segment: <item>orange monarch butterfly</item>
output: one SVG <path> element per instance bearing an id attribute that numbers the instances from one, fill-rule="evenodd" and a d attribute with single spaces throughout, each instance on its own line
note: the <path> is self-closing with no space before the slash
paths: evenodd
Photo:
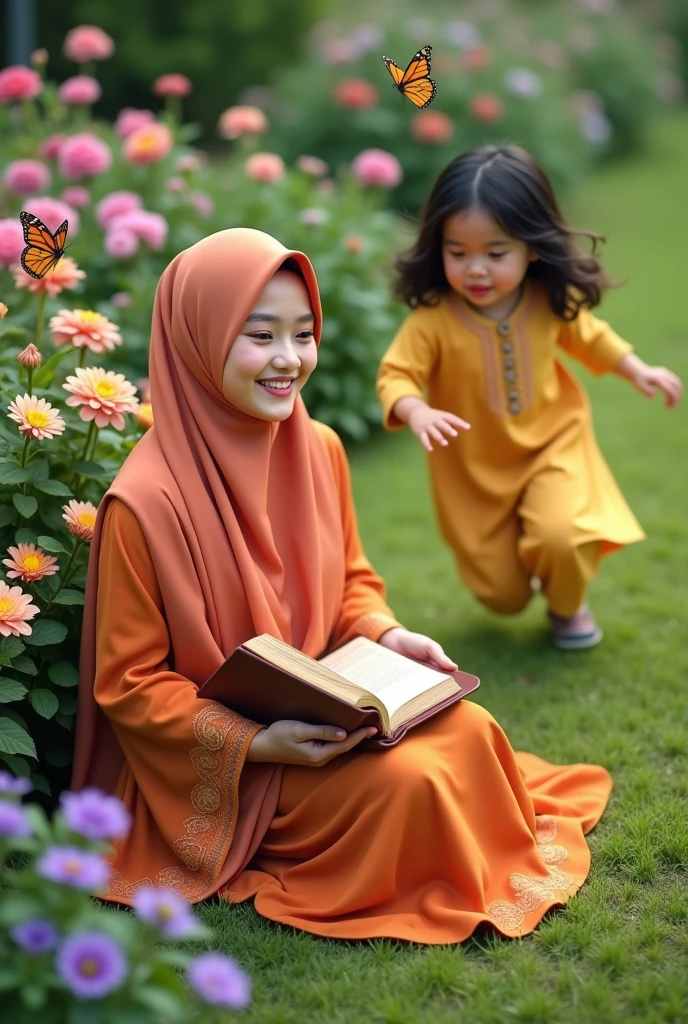
<path id="1" fill-rule="evenodd" d="M 386 56 L 382 58 L 394 82 L 394 87 L 417 107 L 421 109 L 427 106 L 434 100 L 437 90 L 435 82 L 429 78 L 431 66 L 431 45 L 426 45 L 416 53 L 404 71 L 399 65 Z"/>
<path id="2" fill-rule="evenodd" d="M 26 246 L 22 252 L 20 258 L 21 265 L 27 274 L 38 280 L 42 279 L 51 269 L 55 267 L 63 255 L 68 229 L 68 221 L 64 221 L 58 228 L 54 235 L 39 218 L 23 210 L 20 215 Z"/>

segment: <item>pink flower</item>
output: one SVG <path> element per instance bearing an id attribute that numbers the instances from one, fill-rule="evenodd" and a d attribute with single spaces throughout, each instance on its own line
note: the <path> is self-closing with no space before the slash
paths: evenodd
<path id="1" fill-rule="evenodd" d="M 334 97 L 337 104 L 342 108 L 355 109 L 369 109 L 376 106 L 378 101 L 378 91 L 376 87 L 366 80 L 358 78 L 341 80 L 336 87 Z"/>
<path id="2" fill-rule="evenodd" d="M 208 193 L 200 191 L 196 191 L 188 194 L 187 198 L 189 203 L 200 217 L 206 219 L 212 216 L 215 206 L 214 201 Z"/>
<path id="3" fill-rule="evenodd" d="M 117 430 L 123 430 L 125 425 L 124 414 L 137 412 L 139 403 L 135 395 L 136 388 L 125 379 L 124 375 L 93 367 L 77 367 L 74 375 L 68 376 L 63 388 L 71 393 L 65 404 L 71 407 L 80 407 L 79 416 L 86 422 L 94 421 L 98 428 L 110 426 Z"/>
<path id="4" fill-rule="evenodd" d="M 17 362 L 23 367 L 29 369 L 35 369 L 41 365 L 42 359 L 41 353 L 33 343 L 28 343 L 30 344 L 15 357 Z"/>
<path id="5" fill-rule="evenodd" d="M 17 547 L 11 546 L 7 550 L 10 558 L 2 560 L 2 564 L 8 567 L 10 571 L 6 572 L 6 576 L 11 579 L 19 578 L 26 582 L 34 582 L 59 571 L 56 558 L 45 554 L 42 549 L 33 544 L 20 543 Z"/>
<path id="6" fill-rule="evenodd" d="M 61 134 L 56 134 L 46 137 L 41 143 L 39 149 L 40 155 L 45 159 L 54 159 L 58 157 L 61 147 L 68 136 Z"/>
<path id="7" fill-rule="evenodd" d="M 120 138 L 126 138 L 137 129 L 152 124 L 156 119 L 154 113 L 146 109 L 124 108 L 120 110 L 114 125 L 114 130 Z"/>
<path id="8" fill-rule="evenodd" d="M 187 186 L 187 182 L 184 178 L 177 176 L 173 176 L 165 181 L 165 187 L 166 191 L 172 194 L 178 194 L 184 191 Z"/>
<path id="9" fill-rule="evenodd" d="M 319 226 L 326 222 L 327 216 L 327 212 L 321 208 L 310 207 L 302 209 L 298 215 L 299 222 L 308 226 Z"/>
<path id="10" fill-rule="evenodd" d="M 95 78 L 87 75 L 78 75 L 65 80 L 59 88 L 58 95 L 61 101 L 69 106 L 91 105 L 99 100 L 102 94 L 101 86 Z"/>
<path id="11" fill-rule="evenodd" d="M 192 153 L 188 153 L 180 155 L 176 162 L 176 169 L 181 173 L 186 174 L 190 174 L 198 170 L 202 164 L 201 158 L 197 155 Z"/>
<path id="12" fill-rule="evenodd" d="M 267 131 L 269 125 L 267 117 L 259 107 L 245 105 L 230 107 L 221 114 L 218 125 L 218 132 L 221 137 L 227 139 L 235 139 L 246 134 L 259 134 Z"/>
<path id="13" fill-rule="evenodd" d="M 7 165 L 3 179 L 6 187 L 15 194 L 24 196 L 47 189 L 50 183 L 50 174 L 46 166 L 38 161 L 29 159 L 14 160 Z"/>
<path id="14" fill-rule="evenodd" d="M 156 79 L 153 85 L 153 92 L 157 95 L 175 97 L 183 97 L 188 95 L 192 89 L 192 83 L 188 77 L 179 73 L 169 73 L 161 76 Z"/>
<path id="15" fill-rule="evenodd" d="M 168 125 L 154 122 L 136 129 L 125 138 L 123 146 L 123 153 L 126 160 L 133 164 L 148 164 L 160 161 L 169 155 L 173 147 L 173 137 Z"/>
<path id="16" fill-rule="evenodd" d="M 64 309 L 50 319 L 50 328 L 54 345 L 59 347 L 65 344 L 71 344 L 77 348 L 84 347 L 97 354 L 112 350 L 123 342 L 118 327 L 101 314 L 90 310 L 68 310 Z"/>
<path id="17" fill-rule="evenodd" d="M 85 272 L 79 268 L 72 258 L 63 256 L 55 267 L 39 280 L 32 278 L 24 272 L 21 266 L 11 266 L 11 272 L 14 278 L 16 287 L 21 288 L 26 288 L 33 293 L 46 292 L 48 296 L 52 298 L 58 295 L 64 289 L 74 290 L 78 285 L 79 281 L 86 277 Z"/>
<path id="18" fill-rule="evenodd" d="M 454 131 L 454 125 L 450 117 L 441 111 L 429 109 L 417 111 L 411 122 L 411 134 L 414 139 L 422 143 L 442 145 L 452 138 Z"/>
<path id="19" fill-rule="evenodd" d="M 116 228 L 107 230 L 104 241 L 104 247 L 107 254 L 115 259 L 123 260 L 128 259 L 138 251 L 139 245 L 139 239 L 132 231 L 126 228 Z"/>
<path id="20" fill-rule="evenodd" d="M 324 52 L 327 62 L 333 65 L 344 65 L 352 63 L 356 60 L 357 54 L 357 50 L 353 42 L 349 40 L 333 40 L 326 44 Z"/>
<path id="21" fill-rule="evenodd" d="M 259 152 L 251 155 L 247 160 L 245 164 L 245 169 L 246 175 L 254 181 L 267 182 L 275 182 L 283 178 L 285 171 L 285 167 L 283 159 L 277 154 L 266 152 Z"/>
<path id="22" fill-rule="evenodd" d="M 142 201 L 141 196 L 134 192 L 126 190 L 120 190 L 107 194 L 96 206 L 96 221 L 103 230 L 109 228 L 115 220 L 123 215 L 142 208 Z"/>
<path id="23" fill-rule="evenodd" d="M 33 99 L 42 91 L 43 85 L 41 77 L 35 70 L 19 65 L 15 65 L 3 69 L 0 73 L 0 103 L 9 103 Z"/>
<path id="24" fill-rule="evenodd" d="M 92 61 L 99 61 L 108 59 L 114 52 L 115 47 L 113 39 L 99 27 L 90 25 L 81 25 L 69 31 L 63 45 L 63 51 L 68 58 L 76 63 L 82 64 Z"/>
<path id="25" fill-rule="evenodd" d="M 375 186 L 385 188 L 392 188 L 398 185 L 403 177 L 402 167 L 397 158 L 392 154 L 380 149 L 372 148 L 363 151 L 355 158 L 352 164 L 352 171 L 359 184 L 366 187 Z"/>
<path id="26" fill-rule="evenodd" d="M 22 635 L 27 636 L 31 635 L 32 630 L 28 623 L 41 609 L 31 604 L 31 596 L 24 594 L 20 587 L 10 587 L 5 581 L 0 581 L 0 635 L 5 637 Z"/>
<path id="27" fill-rule="evenodd" d="M 72 237 L 78 233 L 80 226 L 80 219 L 76 210 L 65 202 L 49 196 L 33 197 L 27 199 L 24 204 L 24 209 L 40 218 L 53 233 L 65 219 L 69 224 L 69 233 Z"/>
<path id="28" fill-rule="evenodd" d="M 131 232 L 150 248 L 157 251 L 163 248 L 167 237 L 168 225 L 164 217 L 158 213 L 142 210 L 133 210 L 114 219 L 110 225 L 111 231 L 124 230 Z"/>
<path id="29" fill-rule="evenodd" d="M 302 155 L 297 158 L 296 163 L 297 168 L 306 174 L 312 177 L 319 178 L 327 174 L 329 170 L 328 164 L 323 160 L 315 156 L 307 155 Z"/>
<path id="30" fill-rule="evenodd" d="M 20 434 L 36 440 L 51 439 L 55 436 L 61 434 L 65 428 L 65 422 L 59 415 L 56 409 L 43 398 L 39 398 L 25 394 L 24 396 L 18 395 L 8 407 L 8 417 L 18 424 Z"/>
<path id="31" fill-rule="evenodd" d="M 17 263 L 25 245 L 23 235 L 23 230 L 18 218 L 0 219 L 0 268 Z"/>
<path id="32" fill-rule="evenodd" d="M 82 208 L 88 205 L 91 197 L 89 192 L 86 188 L 76 185 L 65 188 L 60 195 L 60 200 L 73 208 Z"/>
<path id="33" fill-rule="evenodd" d="M 112 161 L 112 156 L 109 146 L 102 140 L 90 132 L 83 132 L 67 138 L 61 147 L 58 157 L 58 163 L 61 175 L 66 179 L 71 180 L 100 175 L 110 168 Z"/>
<path id="34" fill-rule="evenodd" d="M 63 506 L 63 518 L 66 523 L 66 527 L 69 533 L 84 541 L 90 541 L 93 536 L 97 513 L 97 508 L 89 501 L 83 502 L 72 499 L 68 504 Z"/>
<path id="35" fill-rule="evenodd" d="M 475 119 L 486 122 L 495 122 L 501 119 L 504 112 L 504 105 L 500 97 L 492 93 L 482 93 L 473 97 L 469 104 L 469 111 Z"/>
<path id="36" fill-rule="evenodd" d="M 110 298 L 110 303 L 117 309 L 124 309 L 129 307 L 132 301 L 131 294 L 125 291 L 121 291 L 113 294 Z"/>

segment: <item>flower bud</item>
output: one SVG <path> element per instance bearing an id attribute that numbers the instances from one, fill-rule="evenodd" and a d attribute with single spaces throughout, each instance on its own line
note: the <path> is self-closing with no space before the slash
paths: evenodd
<path id="1" fill-rule="evenodd" d="M 25 368 L 30 369 L 35 369 L 39 367 L 42 361 L 42 357 L 40 352 L 34 344 L 30 343 L 25 349 L 16 356 L 16 361 Z"/>

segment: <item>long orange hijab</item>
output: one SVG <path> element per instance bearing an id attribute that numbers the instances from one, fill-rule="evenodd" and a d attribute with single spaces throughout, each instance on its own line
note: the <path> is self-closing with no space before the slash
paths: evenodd
<path id="1" fill-rule="evenodd" d="M 315 318 L 316 341 L 321 337 L 321 310 L 315 274 L 305 254 L 288 250 L 265 233 L 240 228 L 217 232 L 178 255 L 163 273 L 156 292 L 152 322 L 150 376 L 155 423 L 131 453 L 100 506 L 90 557 L 82 640 L 80 698 L 73 782 L 74 789 L 89 783 L 113 791 L 125 762 L 109 721 L 94 701 L 93 690 L 97 659 L 97 594 L 108 581 L 100 578 L 99 553 L 104 511 L 114 496 L 131 508 L 143 531 L 157 576 L 170 638 L 169 665 L 196 687 L 206 680 L 239 643 L 266 631 L 315 657 L 325 649 L 341 605 L 344 579 L 344 548 L 338 499 L 329 460 L 299 396 L 292 415 L 280 424 L 256 419 L 234 409 L 222 395 L 222 375 L 229 349 L 270 278 L 289 257 L 296 261 L 305 280 Z M 253 818 L 270 785 L 274 801 L 274 773 L 255 771 L 252 788 Z"/>

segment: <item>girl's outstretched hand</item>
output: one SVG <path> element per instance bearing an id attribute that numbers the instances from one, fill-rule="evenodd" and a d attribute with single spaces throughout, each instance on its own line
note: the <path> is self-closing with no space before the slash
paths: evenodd
<path id="1" fill-rule="evenodd" d="M 424 448 L 429 452 L 433 451 L 433 442 L 446 446 L 451 438 L 457 437 L 460 430 L 469 430 L 471 425 L 453 413 L 432 408 L 424 403 L 420 403 L 411 409 L 408 415 L 408 425 L 411 430 L 419 439 Z"/>
<path id="2" fill-rule="evenodd" d="M 628 378 L 638 391 L 648 397 L 654 398 L 658 390 L 665 394 L 665 404 L 667 408 L 674 408 L 681 399 L 683 388 L 680 378 L 667 368 L 659 366 L 650 366 L 631 352 L 621 359 L 617 370 L 624 376 Z"/>
<path id="3" fill-rule="evenodd" d="M 401 627 L 395 627 L 383 633 L 378 642 L 383 646 L 413 660 L 427 665 L 440 671 L 451 672 L 456 670 L 457 666 L 446 654 L 439 643 L 424 635 L 409 631 Z"/>

